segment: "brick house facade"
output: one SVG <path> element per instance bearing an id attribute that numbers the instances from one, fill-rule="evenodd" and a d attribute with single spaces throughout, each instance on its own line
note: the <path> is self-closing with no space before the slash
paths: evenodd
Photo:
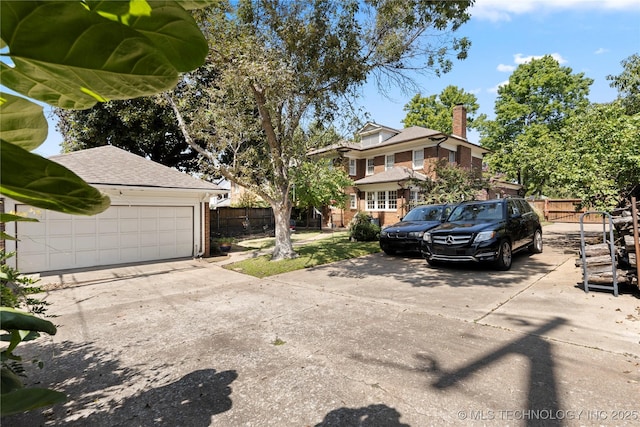
<path id="1" fill-rule="evenodd" d="M 344 142 L 319 150 L 315 154 L 341 159 L 355 185 L 345 189 L 349 199 L 346 209 L 332 208 L 325 208 L 326 226 L 333 227 L 347 226 L 357 212 L 363 211 L 368 213 L 382 226 L 393 224 L 406 214 L 410 208 L 412 200 L 417 200 L 418 194 L 417 189 L 411 187 L 411 179 L 425 180 L 433 173 L 432 166 L 438 159 L 443 159 L 466 168 L 481 170 L 483 166 L 483 157 L 489 150 L 466 140 L 466 108 L 458 104 L 453 111 L 453 131 L 451 135 L 427 128 L 415 126 L 399 130 L 368 122 L 358 133 L 360 142 Z M 498 194 L 516 193 L 517 189 L 501 189 Z M 482 197 L 490 198 L 496 196 L 489 189 Z"/>

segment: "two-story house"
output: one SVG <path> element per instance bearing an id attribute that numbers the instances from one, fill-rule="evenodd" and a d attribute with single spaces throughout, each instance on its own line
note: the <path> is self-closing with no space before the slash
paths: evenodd
<path id="1" fill-rule="evenodd" d="M 412 179 L 425 180 L 433 173 L 431 166 L 440 158 L 464 167 L 482 170 L 483 157 L 489 150 L 468 141 L 466 137 L 466 108 L 460 104 L 453 109 L 453 131 L 451 135 L 424 127 L 414 126 L 400 130 L 390 128 L 374 123 L 367 123 L 359 132 L 360 142 L 342 142 L 315 152 L 320 155 L 337 155 L 342 157 L 349 173 L 354 182 L 354 186 L 344 189 L 350 198 L 346 209 L 331 208 L 327 211 L 325 224 L 329 226 L 346 226 L 358 211 L 365 211 L 383 226 L 395 223 L 408 212 L 412 201 L 416 201 L 418 197 L 417 188 L 412 188 Z"/>

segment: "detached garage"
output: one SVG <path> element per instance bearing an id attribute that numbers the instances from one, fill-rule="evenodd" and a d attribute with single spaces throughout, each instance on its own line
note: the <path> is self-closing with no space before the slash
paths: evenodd
<path id="1" fill-rule="evenodd" d="M 5 200 L 5 211 L 16 211 L 38 219 L 38 222 L 7 223 L 8 234 L 18 235 L 18 242 L 6 241 L 7 251 L 17 250 L 17 257 L 10 259 L 22 273 L 29 273 L 160 260 L 185 257 L 209 255 L 209 198 L 227 192 L 217 186 L 112 146 L 104 146 L 51 157 L 50 159 L 70 169 L 90 184 L 110 196 L 111 207 L 96 216 L 70 215 L 39 209 L 10 200 Z"/>

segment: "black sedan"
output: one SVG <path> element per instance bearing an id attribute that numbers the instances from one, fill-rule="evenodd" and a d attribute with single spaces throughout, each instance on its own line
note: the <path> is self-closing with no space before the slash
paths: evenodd
<path id="1" fill-rule="evenodd" d="M 392 255 L 398 252 L 420 252 L 421 243 L 425 232 L 439 225 L 444 222 L 454 206 L 443 204 L 437 205 L 424 205 L 418 206 L 411 210 L 401 221 L 397 223 L 382 229 L 380 235 L 380 248 L 387 254 Z"/>

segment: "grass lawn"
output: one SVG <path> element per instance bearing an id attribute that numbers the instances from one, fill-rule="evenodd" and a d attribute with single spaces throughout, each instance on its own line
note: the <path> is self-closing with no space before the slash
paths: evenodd
<path id="1" fill-rule="evenodd" d="M 265 255 L 225 265 L 225 268 L 251 275 L 255 277 L 262 278 L 278 274 L 352 258 L 374 253 L 380 252 L 378 241 L 368 242 L 350 242 L 346 232 L 337 232 L 330 237 L 304 242 L 299 242 L 314 237 L 311 233 L 302 233 L 292 236 L 295 249 L 299 256 L 295 259 L 282 260 L 274 262 L 271 261 L 271 255 Z M 239 245 L 253 249 L 262 249 L 274 246 L 274 238 L 268 238 L 239 243 Z"/>

